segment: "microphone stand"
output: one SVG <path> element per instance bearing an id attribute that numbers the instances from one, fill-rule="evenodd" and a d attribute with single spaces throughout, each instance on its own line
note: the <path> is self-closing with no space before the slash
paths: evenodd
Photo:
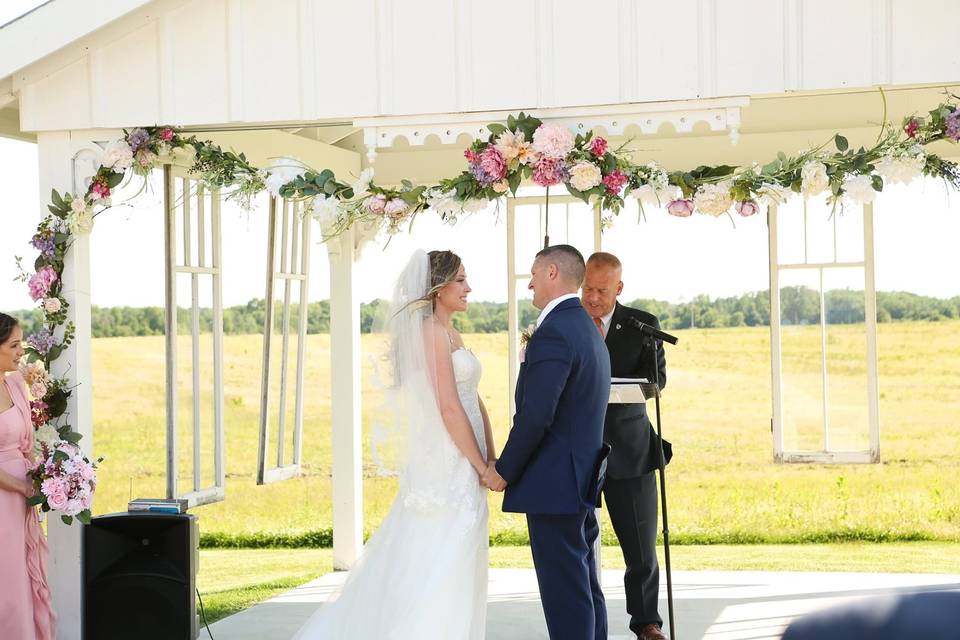
<path id="1" fill-rule="evenodd" d="M 654 376 L 655 406 L 659 452 L 658 470 L 660 487 L 665 566 L 667 582 L 668 615 L 670 631 L 670 636 L 673 640 L 677 639 L 674 614 L 671 563 L 669 544 L 669 533 L 665 476 L 665 466 L 666 462 L 664 453 L 661 420 L 659 367 L 657 342 L 661 341 L 676 345 L 679 340 L 675 337 L 631 317 L 631 324 L 643 334 L 652 348 L 652 356 Z"/>

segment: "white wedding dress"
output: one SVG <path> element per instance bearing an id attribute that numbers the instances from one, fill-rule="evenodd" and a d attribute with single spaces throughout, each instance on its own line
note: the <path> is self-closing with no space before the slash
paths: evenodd
<path id="1" fill-rule="evenodd" d="M 488 511 L 485 493 L 472 466 L 448 437 L 440 451 L 431 451 L 430 477 L 430 483 L 446 482 L 441 496 L 417 489 L 418 479 L 401 480 L 401 489 L 385 519 L 371 538 L 335 601 L 322 606 L 296 635 L 294 640 L 483 640 L 485 633 L 488 569 Z M 460 399 L 485 459 L 487 454 L 478 394 L 481 366 L 477 357 L 463 348 L 453 351 L 451 356 Z M 409 446 L 418 447 L 415 440 Z"/>

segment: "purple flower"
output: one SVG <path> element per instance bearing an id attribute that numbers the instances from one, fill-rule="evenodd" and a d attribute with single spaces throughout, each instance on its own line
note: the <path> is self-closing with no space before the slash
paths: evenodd
<path id="1" fill-rule="evenodd" d="M 52 237 L 44 235 L 38 234 L 33 237 L 30 244 L 45 258 L 52 258 L 55 254 L 55 243 Z"/>
<path id="2" fill-rule="evenodd" d="M 149 133 L 144 129 L 138 128 L 131 131 L 127 137 L 127 141 L 130 146 L 132 153 L 135 153 L 145 146 L 149 140 Z"/>
<path id="3" fill-rule="evenodd" d="M 960 109 L 954 111 L 947 117 L 946 124 L 946 135 L 955 142 L 960 141 Z"/>
<path id="4" fill-rule="evenodd" d="M 52 333 L 48 328 L 45 327 L 36 333 L 31 335 L 27 339 L 27 343 L 36 351 L 40 354 L 45 356 L 54 345 L 55 339 Z"/>

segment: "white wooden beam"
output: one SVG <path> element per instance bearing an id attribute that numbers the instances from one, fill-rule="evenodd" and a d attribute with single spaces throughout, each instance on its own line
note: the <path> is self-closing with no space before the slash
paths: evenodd
<path id="1" fill-rule="evenodd" d="M 361 345 L 360 341 L 359 300 L 354 281 L 355 247 L 354 240 L 356 231 L 352 229 L 327 243 L 330 262 L 330 313 L 333 487 L 333 565 L 335 570 L 348 570 L 358 557 L 363 545 L 362 425 L 360 362 Z"/>
<path id="2" fill-rule="evenodd" d="M 72 428 L 83 436 L 80 444 L 88 457 L 93 458 L 92 392 L 89 235 L 76 238 L 66 255 L 62 294 L 69 304 L 68 319 L 75 324 L 76 334 L 73 344 L 51 367 L 54 376 L 68 376 L 74 387 L 66 412 Z M 65 526 L 57 516 L 48 520 L 50 555 L 48 567 L 48 579 L 52 594 L 53 606 L 58 615 L 58 640 L 80 640 L 82 625 L 82 538 L 80 525 Z M 64 132 L 38 133 L 39 193 L 43 206 L 49 201 L 51 189 L 76 192 L 73 159 L 79 152 L 92 146 L 92 141 Z"/>

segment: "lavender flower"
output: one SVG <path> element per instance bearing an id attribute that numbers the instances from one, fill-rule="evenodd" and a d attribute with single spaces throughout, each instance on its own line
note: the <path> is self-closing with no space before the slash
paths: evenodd
<path id="1" fill-rule="evenodd" d="M 946 121 L 946 135 L 955 142 L 960 141 L 960 108 L 951 112 Z"/>
<path id="2" fill-rule="evenodd" d="M 27 339 L 27 343 L 36 351 L 40 354 L 45 356 L 54 345 L 55 339 L 52 333 L 48 328 L 44 327 L 39 331 L 31 335 Z"/>
<path id="3" fill-rule="evenodd" d="M 127 139 L 129 145 L 132 153 L 134 154 L 142 148 L 144 148 L 149 140 L 149 133 L 144 129 L 138 128 L 131 131 Z"/>
<path id="4" fill-rule="evenodd" d="M 33 237 L 30 244 L 45 258 L 53 258 L 55 254 L 55 243 L 52 237 L 51 237 L 38 234 Z"/>

